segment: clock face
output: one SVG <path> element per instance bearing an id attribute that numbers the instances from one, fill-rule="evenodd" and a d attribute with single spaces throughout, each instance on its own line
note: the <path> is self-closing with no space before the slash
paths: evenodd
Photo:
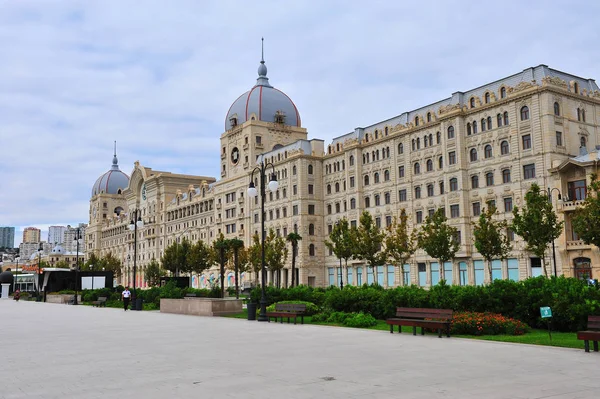
<path id="1" fill-rule="evenodd" d="M 231 161 L 235 166 L 239 161 L 240 155 L 239 151 L 237 147 L 234 147 L 231 153 Z"/>
<path id="2" fill-rule="evenodd" d="M 142 200 L 146 201 L 147 197 L 146 192 L 146 187 L 145 183 L 144 183 L 141 190 L 141 196 Z"/>

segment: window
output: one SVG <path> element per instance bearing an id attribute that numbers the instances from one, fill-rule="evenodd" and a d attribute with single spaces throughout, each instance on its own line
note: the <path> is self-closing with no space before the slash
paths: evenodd
<path id="1" fill-rule="evenodd" d="M 485 95 L 484 100 L 485 98 L 485 102 L 486 104 L 490 103 L 490 96 L 489 92 L 486 92 Z"/>
<path id="2" fill-rule="evenodd" d="M 504 184 L 512 182 L 511 181 L 511 174 L 510 169 L 507 168 L 502 170 L 502 180 Z"/>
<path id="3" fill-rule="evenodd" d="M 313 195 L 314 193 L 314 185 L 310 184 L 308 186 L 308 193 L 309 195 Z"/>
<path id="4" fill-rule="evenodd" d="M 512 197 L 508 197 L 504 198 L 504 211 L 507 212 L 512 212 L 513 208 L 513 204 Z"/>
<path id="5" fill-rule="evenodd" d="M 389 170 L 385 170 L 384 173 L 384 181 L 389 181 L 390 179 L 390 174 Z"/>
<path id="6" fill-rule="evenodd" d="M 436 144 L 440 144 L 441 140 L 441 133 L 438 131 L 436 134 Z"/>
<path id="7" fill-rule="evenodd" d="M 451 218 L 456 218 L 460 216 L 459 207 L 459 205 L 457 204 L 450 206 L 451 214 Z"/>
<path id="8" fill-rule="evenodd" d="M 496 201 L 494 200 L 488 200 L 486 203 L 489 209 L 496 209 Z"/>
<path id="9" fill-rule="evenodd" d="M 448 139 L 454 139 L 455 135 L 454 128 L 453 126 L 449 126 L 447 130 L 447 135 Z M 438 143 L 439 145 L 439 141 L 438 139 Z"/>
<path id="10" fill-rule="evenodd" d="M 563 146 L 562 133 L 563 132 L 557 131 L 556 132 L 556 145 L 559 146 Z"/>
<path id="11" fill-rule="evenodd" d="M 499 112 L 499 114 L 497 114 L 497 126 L 500 127 L 502 126 L 502 116 Z"/>
<path id="12" fill-rule="evenodd" d="M 391 202 L 391 196 L 390 192 L 387 192 L 384 194 L 385 204 L 390 204 Z"/>
<path id="13" fill-rule="evenodd" d="M 293 185 L 293 189 L 292 192 L 293 190 L 293 195 L 297 195 L 297 185 Z M 255 198 L 259 198 L 257 197 L 259 196 L 255 197 Z"/>
<path id="14" fill-rule="evenodd" d="M 484 155 L 486 159 L 491 158 L 493 155 L 492 146 L 488 144 L 488 145 L 485 146 L 484 151 Z"/>
<path id="15" fill-rule="evenodd" d="M 309 235 L 311 235 L 311 236 L 315 234 L 315 231 L 314 224 L 309 224 Z"/>
<path id="16" fill-rule="evenodd" d="M 423 222 L 423 216 L 422 211 L 417 211 L 416 214 L 416 223 L 419 224 Z"/>
<path id="17" fill-rule="evenodd" d="M 471 135 L 472 133 L 472 128 L 470 123 L 467 123 L 467 135 Z"/>
<path id="18" fill-rule="evenodd" d="M 482 132 L 486 131 L 486 119 L 484 118 L 482 119 L 481 120 L 481 130 Z"/>
<path id="19" fill-rule="evenodd" d="M 422 187 L 418 186 L 414 188 L 415 194 L 415 199 L 420 199 L 421 197 L 421 188 Z"/>
<path id="20" fill-rule="evenodd" d="M 586 180 L 579 180 L 577 181 L 568 182 L 568 199 L 571 201 L 580 201 L 585 200 L 586 196 Z"/>
<path id="21" fill-rule="evenodd" d="M 313 204 L 309 205 L 308 206 L 308 214 L 310 215 L 314 215 L 315 213 L 315 205 L 311 205 Z"/>
<path id="22" fill-rule="evenodd" d="M 398 154 L 403 154 L 403 143 L 399 143 L 401 144 L 398 144 Z"/>
<path id="23" fill-rule="evenodd" d="M 493 186 L 494 184 L 494 177 L 493 172 L 489 172 L 485 174 L 486 178 L 486 186 Z"/>
<path id="24" fill-rule="evenodd" d="M 401 178 L 404 178 L 405 176 L 405 170 L 404 166 L 399 166 L 398 171 L 399 176 L 397 177 Z"/>
<path id="25" fill-rule="evenodd" d="M 522 142 L 523 150 L 526 150 L 531 149 L 531 135 L 527 134 L 522 136 Z"/>
<path id="26" fill-rule="evenodd" d="M 429 209 L 428 212 L 428 217 L 430 217 L 430 218 L 434 216 L 435 212 L 435 209 L 431 208 L 433 209 Z"/>
<path id="27" fill-rule="evenodd" d="M 416 175 L 420 174 L 420 165 L 419 163 L 415 163 L 414 166 L 414 174 Z"/>
<path id="28" fill-rule="evenodd" d="M 328 184 L 326 189 L 327 193 L 327 194 L 331 194 L 332 190 L 331 191 L 331 186 L 332 185 Z"/>
<path id="29" fill-rule="evenodd" d="M 501 155 L 508 155 L 509 153 L 509 145 L 508 141 L 505 140 L 501 142 Z"/>
<path id="30" fill-rule="evenodd" d="M 426 168 L 427 172 L 429 172 L 433 171 L 433 163 L 431 159 L 428 159 L 426 163 Z"/>
<path id="31" fill-rule="evenodd" d="M 412 151 L 415 151 L 416 149 L 415 139 L 413 139 L 412 142 Z"/>
<path id="32" fill-rule="evenodd" d="M 451 178 L 449 182 L 450 184 L 450 191 L 457 191 L 458 189 L 458 182 L 457 178 Z"/>
<path id="33" fill-rule="evenodd" d="M 477 150 L 474 148 L 473 147 L 470 151 L 470 161 L 473 162 L 477 161 Z"/>
<path id="34" fill-rule="evenodd" d="M 335 191 L 336 193 L 340 192 L 340 186 L 338 182 L 336 182 L 335 185 Z"/>
<path id="35" fill-rule="evenodd" d="M 510 242 L 514 242 L 515 240 L 515 234 L 513 230 L 509 228 L 507 228 L 506 231 L 506 235 L 508 239 Z"/>
<path id="36" fill-rule="evenodd" d="M 470 108 L 474 108 L 475 106 L 475 99 L 473 96 L 470 100 Z"/>
<path id="37" fill-rule="evenodd" d="M 315 256 L 315 248 L 314 244 L 310 244 L 309 247 L 309 256 Z"/>
<path id="38" fill-rule="evenodd" d="M 459 285 L 464 286 L 468 284 L 468 273 L 467 266 L 466 262 L 459 262 Z"/>
<path id="39" fill-rule="evenodd" d="M 366 175 L 364 177 L 364 185 L 367 186 L 369 185 L 369 177 L 370 176 Z"/>
<path id="40" fill-rule="evenodd" d="M 414 120 L 415 126 L 419 126 L 419 118 L 418 116 L 414 118 Z"/>
<path id="41" fill-rule="evenodd" d="M 506 88 L 504 87 L 503 86 L 500 90 L 500 95 L 501 99 L 507 98 L 506 97 Z"/>
<path id="42" fill-rule="evenodd" d="M 336 211 L 336 213 L 340 213 L 340 204 L 338 201 L 335 205 Z"/>
<path id="43" fill-rule="evenodd" d="M 293 215 L 296 216 L 298 215 L 298 205 L 293 205 Z"/>
<path id="44" fill-rule="evenodd" d="M 380 181 L 379 177 L 379 173 L 375 172 L 377 173 L 374 173 L 374 183 L 379 183 Z"/>
<path id="45" fill-rule="evenodd" d="M 375 220 L 375 224 L 377 228 L 381 228 L 381 219 L 380 217 L 376 217 Z"/>
<path id="46" fill-rule="evenodd" d="M 380 196 L 379 194 L 375 194 L 374 197 L 375 206 L 379 206 L 381 205 L 380 200 Z"/>
<path id="47" fill-rule="evenodd" d="M 529 164 L 523 166 L 523 171 L 524 179 L 530 179 L 535 178 L 535 164 Z"/>
<path id="48" fill-rule="evenodd" d="M 524 121 L 529 119 L 529 110 L 527 106 L 523 106 L 520 111 L 521 121 Z"/>
<path id="49" fill-rule="evenodd" d="M 473 130 L 473 134 L 477 134 L 478 133 L 477 126 L 477 122 L 475 121 L 473 121 L 472 126 Z"/>
<path id="50" fill-rule="evenodd" d="M 431 122 L 431 114 L 429 111 L 427 114 L 427 122 Z"/>
<path id="51" fill-rule="evenodd" d="M 488 130 L 492 129 L 492 118 L 488 116 L 487 119 Z"/>
<path id="52" fill-rule="evenodd" d="M 578 121 L 583 122 L 585 122 L 585 110 L 580 108 L 578 108 L 577 111 L 577 117 Z"/>
<path id="53" fill-rule="evenodd" d="M 427 187 L 427 193 L 428 197 L 434 196 L 434 188 L 433 184 L 428 184 Z"/>
<path id="54" fill-rule="evenodd" d="M 439 188 L 440 194 L 444 194 L 445 192 L 444 187 L 444 183 L 445 182 L 441 181 L 439 183 Z"/>
<path id="55" fill-rule="evenodd" d="M 438 159 L 438 168 L 441 169 L 443 168 L 443 158 L 441 155 Z"/>
<path id="56" fill-rule="evenodd" d="M 399 202 L 403 202 L 407 201 L 407 194 L 406 189 L 401 189 L 403 190 L 399 190 Z"/>
<path id="57" fill-rule="evenodd" d="M 354 157 L 352 154 L 349 158 L 349 165 L 352 166 L 354 165 Z"/>
<path id="58" fill-rule="evenodd" d="M 352 176 L 350 178 L 350 187 L 353 188 L 355 187 L 355 178 L 356 177 Z"/>
<path id="59" fill-rule="evenodd" d="M 313 174 L 313 165 L 310 165 L 309 163 L 308 168 L 308 174 L 312 174 L 311 175 Z"/>
<path id="60" fill-rule="evenodd" d="M 474 202 L 473 204 L 472 202 L 473 216 L 479 216 L 481 213 L 481 209 L 480 202 Z"/>
<path id="61" fill-rule="evenodd" d="M 560 116 L 560 106 L 557 101 L 556 103 L 555 101 L 554 106 L 554 115 L 559 116 Z"/>
<path id="62" fill-rule="evenodd" d="M 582 137 L 584 136 L 580 137 L 580 147 L 586 147 L 586 137 Z"/>
<path id="63" fill-rule="evenodd" d="M 479 180 L 477 175 L 473 175 L 472 177 L 471 175 L 471 188 L 474 189 L 479 188 Z"/>
<path id="64" fill-rule="evenodd" d="M 262 145 L 262 141 L 261 136 L 256 136 L 256 144 L 260 145 L 261 143 Z"/>
<path id="65" fill-rule="evenodd" d="M 449 164 L 452 165 L 456 164 L 456 155 L 455 151 L 452 151 L 448 153 L 449 159 Z"/>
<path id="66" fill-rule="evenodd" d="M 297 174 L 297 169 L 295 165 L 294 165 L 292 169 L 292 174 L 295 175 Z"/>

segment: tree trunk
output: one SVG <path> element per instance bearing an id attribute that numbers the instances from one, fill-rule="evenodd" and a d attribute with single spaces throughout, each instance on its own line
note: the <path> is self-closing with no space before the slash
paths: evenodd
<path id="1" fill-rule="evenodd" d="M 374 265 L 372 266 L 373 276 L 373 285 L 378 285 L 378 283 L 376 271 L 376 266 Z"/>
<path id="2" fill-rule="evenodd" d="M 238 263 L 238 249 L 239 248 L 235 247 L 234 252 L 234 256 L 235 280 L 235 285 L 236 299 L 239 299 L 239 290 L 238 277 L 239 272 Z"/>
<path id="3" fill-rule="evenodd" d="M 295 280 L 295 269 L 296 251 L 296 245 L 292 245 L 292 264 L 291 271 L 292 275 L 291 280 L 291 288 L 295 287 L 294 286 Z"/>
<path id="4" fill-rule="evenodd" d="M 547 279 L 548 275 L 546 265 L 545 259 L 545 255 L 542 255 L 542 264 L 544 275 Z"/>
<path id="5" fill-rule="evenodd" d="M 220 251 L 220 266 L 221 294 L 221 298 L 224 298 L 224 286 L 225 288 L 224 281 L 224 248 L 221 248 Z"/>
<path id="6" fill-rule="evenodd" d="M 493 282 L 492 271 L 492 260 L 488 260 L 488 265 L 489 283 L 491 284 Z"/>

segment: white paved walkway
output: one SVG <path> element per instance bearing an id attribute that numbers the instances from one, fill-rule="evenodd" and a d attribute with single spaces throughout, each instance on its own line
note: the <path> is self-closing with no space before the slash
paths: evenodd
<path id="1" fill-rule="evenodd" d="M 84 399 L 89 398 L 361 398 L 570 398 L 598 398 L 600 390 L 600 354 L 575 350 L 420 336 L 343 328 L 260 323 L 237 319 L 196 317 L 176 315 L 27 302 L 10 301 L 0 301 L 0 335 L 2 343 L 0 369 L 0 398 Z"/>

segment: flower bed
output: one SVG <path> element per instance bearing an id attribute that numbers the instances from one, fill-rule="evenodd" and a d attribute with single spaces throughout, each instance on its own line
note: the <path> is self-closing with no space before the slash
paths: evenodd
<path id="1" fill-rule="evenodd" d="M 451 327 L 451 334 L 478 335 L 496 335 L 500 334 L 519 335 L 523 335 L 529 330 L 529 326 L 521 321 L 493 313 L 465 312 L 454 312 Z"/>

